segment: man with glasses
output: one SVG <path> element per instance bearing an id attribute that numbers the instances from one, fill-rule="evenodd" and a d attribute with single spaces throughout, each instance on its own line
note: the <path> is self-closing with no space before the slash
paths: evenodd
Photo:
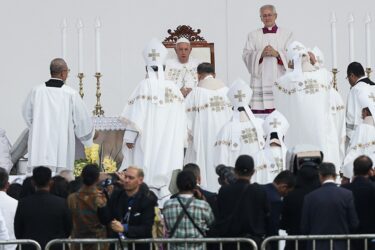
<path id="1" fill-rule="evenodd" d="M 286 53 L 286 49 L 290 41 L 292 41 L 292 33 L 284 29 L 278 27 L 275 22 L 277 17 L 276 8 L 272 5 L 265 5 L 260 8 L 260 18 L 264 25 L 264 27 L 251 32 L 249 34 L 244 48 L 242 57 L 248 70 L 251 75 L 251 87 L 254 92 L 251 102 L 251 107 L 254 113 L 271 113 L 274 109 L 272 86 L 277 79 L 284 74 L 287 68 Z"/>
<path id="2" fill-rule="evenodd" d="M 361 96 L 365 96 L 361 93 L 369 93 L 371 89 L 373 92 L 375 89 L 375 83 L 371 81 L 368 77 L 365 76 L 365 72 L 363 66 L 357 62 L 353 62 L 348 65 L 347 70 L 347 79 L 350 85 L 350 90 L 348 96 L 347 102 L 346 121 L 346 132 L 349 142 L 352 138 L 354 132 L 357 126 L 362 123 L 362 119 Z M 375 97 L 371 100 L 375 101 Z"/>
<path id="3" fill-rule="evenodd" d="M 52 59 L 50 66 L 51 79 L 46 82 L 33 88 L 26 100 L 23 107 L 23 116 L 30 131 L 28 145 L 28 152 L 29 156 L 28 165 L 29 170 L 37 166 L 47 166 L 54 172 L 59 172 L 64 169 L 73 170 L 75 154 L 75 136 L 86 146 L 91 146 L 94 131 L 92 121 L 88 111 L 77 91 L 65 84 L 69 71 L 66 62 L 60 58 Z"/>

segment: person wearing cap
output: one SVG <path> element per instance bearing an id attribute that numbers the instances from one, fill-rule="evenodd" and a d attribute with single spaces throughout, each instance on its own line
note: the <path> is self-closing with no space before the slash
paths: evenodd
<path id="1" fill-rule="evenodd" d="M 333 87 L 333 80 L 331 86 L 329 93 L 330 93 L 330 98 L 331 114 L 336 130 L 336 134 L 339 145 L 339 150 L 340 162 L 344 161 L 345 153 L 346 129 L 345 110 L 345 104 L 342 97 L 338 91 L 338 90 Z M 308 49 L 308 53 L 310 58 L 310 62 L 316 69 L 320 69 L 327 72 L 327 74 L 330 74 L 324 64 L 324 56 L 322 52 L 316 45 L 313 49 Z"/>
<path id="2" fill-rule="evenodd" d="M 347 100 L 346 119 L 346 128 L 348 140 L 350 141 L 356 128 L 362 121 L 361 116 L 362 111 L 360 103 L 361 102 L 360 97 L 362 93 L 366 93 L 375 89 L 375 83 L 371 81 L 368 77 L 365 76 L 365 72 L 363 66 L 357 62 L 353 62 L 348 65 L 347 70 L 347 79 L 350 85 L 350 89 Z"/>
<path id="3" fill-rule="evenodd" d="M 272 5 L 265 5 L 260 8 L 260 18 L 264 25 L 264 27 L 251 32 L 248 34 L 245 46 L 243 50 L 242 58 L 251 76 L 251 87 L 254 91 L 254 96 L 251 101 L 251 107 L 254 113 L 268 113 L 272 112 L 274 108 L 272 88 L 273 83 L 286 72 L 287 68 L 286 51 L 287 46 L 292 40 L 292 33 L 286 29 L 278 27 L 275 22 L 277 18 L 276 8 Z"/>
<path id="4" fill-rule="evenodd" d="M 190 42 L 187 38 L 181 36 L 176 42 L 175 48 L 176 56 L 175 58 L 168 59 L 166 62 L 166 78 L 176 83 L 177 86 L 180 90 L 184 97 L 185 97 L 197 86 L 198 82 L 197 67 L 199 63 L 196 59 L 190 56 L 192 49 Z"/>
<path id="5" fill-rule="evenodd" d="M 201 185 L 211 191 L 216 192 L 219 187 L 216 176 L 214 161 L 214 144 L 218 133 L 224 124 L 230 120 L 232 113 L 231 103 L 227 96 L 228 88 L 222 81 L 215 79 L 215 72 L 213 66 L 208 63 L 202 63 L 197 67 L 199 81 L 198 86 L 189 94 L 185 100 L 189 136 L 188 145 L 184 161 L 185 164 L 190 163 L 196 163 L 201 169 Z"/>
<path id="6" fill-rule="evenodd" d="M 286 160 L 287 148 L 284 142 L 284 137 L 286 134 L 289 127 L 289 124 L 285 117 L 279 111 L 275 110 L 265 118 L 263 125 L 264 133 L 265 131 L 266 140 L 264 149 L 260 151 L 254 156 L 255 168 L 255 173 L 253 177 L 253 181 L 260 184 L 264 184 L 272 182 L 277 175 L 284 170 L 286 170 Z"/>
<path id="7" fill-rule="evenodd" d="M 220 221 L 228 220 L 227 218 L 231 216 L 230 222 L 219 229 L 219 236 L 224 237 L 241 237 L 245 236 L 254 239 L 259 245 L 266 233 L 267 221 L 269 214 L 269 208 L 266 191 L 264 190 L 262 186 L 256 183 L 249 183 L 254 173 L 254 162 L 252 157 L 248 155 L 240 155 L 235 163 L 235 173 L 237 177 L 237 181 L 233 184 L 222 186 L 219 191 L 217 200 L 219 217 L 218 215 L 218 225 L 220 225 Z"/>
<path id="8" fill-rule="evenodd" d="M 146 79 L 141 81 L 130 97 L 120 117 L 126 127 L 123 140 L 124 144 L 123 149 L 124 158 L 120 171 L 131 165 L 141 167 L 145 173 L 145 182 L 160 200 L 159 206 L 163 205 L 163 199 L 167 199 L 170 194 L 168 187 L 173 169 L 181 169 L 183 165 L 184 142 L 186 137 L 186 119 L 184 99 L 177 86 L 171 81 L 164 79 L 164 72 L 163 67 L 167 53 L 167 50 L 159 40 L 153 38 L 144 49 L 143 54 L 145 61 L 147 74 Z"/>
<path id="9" fill-rule="evenodd" d="M 228 92 L 228 96 L 233 106 L 233 114 L 231 120 L 224 125 L 218 133 L 216 141 L 214 145 L 215 149 L 214 160 L 215 166 L 222 164 L 229 166 L 234 166 L 234 164 L 239 155 L 247 154 L 248 155 L 253 156 L 262 149 L 264 148 L 265 144 L 263 136 L 262 119 L 256 118 L 250 109 L 249 105 L 252 95 L 252 91 L 247 83 L 240 79 L 237 79 L 231 86 Z"/>
<path id="10" fill-rule="evenodd" d="M 344 188 L 337 186 L 335 182 L 336 176 L 336 170 L 334 164 L 325 162 L 318 166 L 319 176 L 322 186 L 315 190 L 305 196 L 302 212 L 301 223 L 301 232 L 305 235 L 328 235 L 349 234 L 354 233 L 359 223 L 354 204 L 354 200 L 352 192 Z M 326 240 L 322 241 L 317 240 L 315 249 L 324 250 L 330 249 L 330 242 Z M 346 241 L 333 241 L 333 249 L 342 250 L 347 249 Z M 312 249 L 312 241 L 308 241 L 308 249 Z"/>
<path id="11" fill-rule="evenodd" d="M 325 160 L 332 162 L 338 166 L 341 166 L 342 162 L 340 158 L 340 150 L 336 127 L 331 112 L 331 103 L 330 94 L 332 74 L 326 70 L 322 69 L 316 69 L 310 62 L 310 58 L 306 47 L 298 41 L 294 41 L 288 46 L 287 57 L 291 70 L 277 80 L 274 85 L 275 108 L 285 116 L 290 125 L 290 132 L 285 137 L 285 144 L 290 148 L 302 144 L 308 144 L 316 147 L 323 152 Z"/>
<path id="12" fill-rule="evenodd" d="M 357 126 L 353 134 L 348 147 L 347 152 L 341 172 L 343 173 L 343 176 L 349 180 L 353 177 L 353 162 L 358 156 L 363 155 L 367 155 L 375 159 L 374 157 L 375 147 L 375 125 L 374 118 L 373 114 L 375 114 L 375 104 L 373 96 L 375 96 L 375 90 L 371 91 L 372 92 L 363 93 L 359 96 L 360 100 L 360 104 L 362 108 L 362 123 Z"/>

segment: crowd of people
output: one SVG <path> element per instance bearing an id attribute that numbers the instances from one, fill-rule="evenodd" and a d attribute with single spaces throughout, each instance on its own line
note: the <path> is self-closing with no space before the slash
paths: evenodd
<path id="1" fill-rule="evenodd" d="M 332 74 L 324 66 L 324 55 L 318 48 L 310 49 L 292 38 L 292 33 L 276 25 L 277 12 L 273 5 L 265 5 L 260 8 L 260 17 L 264 27 L 248 34 L 242 57 L 251 76 L 250 85 L 239 78 L 229 87 L 217 78 L 214 65 L 189 57 L 192 49 L 189 39 L 181 37 L 176 40 L 176 58 L 167 60 L 167 50 L 160 41 L 152 38 L 143 51 L 147 74 L 128 99 L 120 118 L 125 127 L 122 151 L 124 159 L 118 173 L 108 178 L 101 175 L 98 166 L 90 164 L 85 166 L 80 177 L 74 181 L 68 176 L 74 165 L 76 138 L 84 145 L 86 154 L 95 153 L 95 130 L 88 110 L 77 91 L 65 84 L 70 69 L 62 58 L 52 59 L 50 66 L 51 79 L 32 89 L 23 106 L 23 115 L 28 127 L 28 167 L 33 173 L 22 184 L 8 183 L 8 174 L 14 160 L 9 153 L 10 143 L 0 129 L 0 167 L 6 168 L 0 171 L 0 236 L 4 239 L 35 239 L 44 247 L 49 240 L 57 238 L 125 238 L 138 239 L 156 237 L 185 238 L 204 237 L 250 237 L 259 245 L 266 236 L 277 235 L 281 228 L 291 235 L 374 233 L 375 217 L 373 200 L 375 193 L 372 177 L 375 140 L 375 84 L 367 77 L 361 64 L 355 61 L 347 66 L 347 78 L 351 87 L 346 106 L 339 92 L 334 88 Z M 352 248 L 363 249 L 363 242 L 353 241 Z M 336 249 L 344 249 L 346 242 L 335 242 Z M 189 249 L 202 249 L 202 245 L 190 243 Z M 302 148 L 310 150 L 300 151 L 296 159 L 290 155 Z M 327 249 L 326 242 L 319 242 L 319 249 Z M 285 249 L 294 249 L 295 245 L 287 243 Z M 310 245 L 302 243 L 299 250 Z M 178 191 L 174 193 L 172 186 L 176 186 Z M 139 244 L 140 249 L 149 247 Z M 176 248 L 185 248 L 177 244 Z M 103 249 L 110 247 L 104 244 Z"/>

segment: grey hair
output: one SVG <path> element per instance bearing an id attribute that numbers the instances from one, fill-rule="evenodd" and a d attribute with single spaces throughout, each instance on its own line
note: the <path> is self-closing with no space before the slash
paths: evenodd
<path id="1" fill-rule="evenodd" d="M 276 9 L 274 5 L 270 5 L 271 4 L 267 5 L 263 5 L 259 10 L 261 16 L 262 15 L 262 11 L 265 9 L 271 9 L 271 10 L 273 14 L 277 14 Z"/>
<path id="2" fill-rule="evenodd" d="M 67 69 L 67 65 L 64 59 L 60 58 L 56 58 L 52 60 L 50 64 L 50 71 L 51 75 L 55 75 L 58 74 Z"/>

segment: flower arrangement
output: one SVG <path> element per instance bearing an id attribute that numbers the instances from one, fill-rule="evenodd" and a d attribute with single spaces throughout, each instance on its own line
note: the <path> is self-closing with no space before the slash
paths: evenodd
<path id="1" fill-rule="evenodd" d="M 95 143 L 90 147 L 86 147 L 85 150 L 86 159 L 80 159 L 75 161 L 74 166 L 74 170 L 73 172 L 76 177 L 80 176 L 83 169 L 87 164 L 98 164 L 99 166 L 104 172 L 109 173 L 113 173 L 117 171 L 117 165 L 116 161 L 109 156 L 104 156 L 103 161 L 101 161 L 100 149 L 101 149 L 100 145 Z"/>

